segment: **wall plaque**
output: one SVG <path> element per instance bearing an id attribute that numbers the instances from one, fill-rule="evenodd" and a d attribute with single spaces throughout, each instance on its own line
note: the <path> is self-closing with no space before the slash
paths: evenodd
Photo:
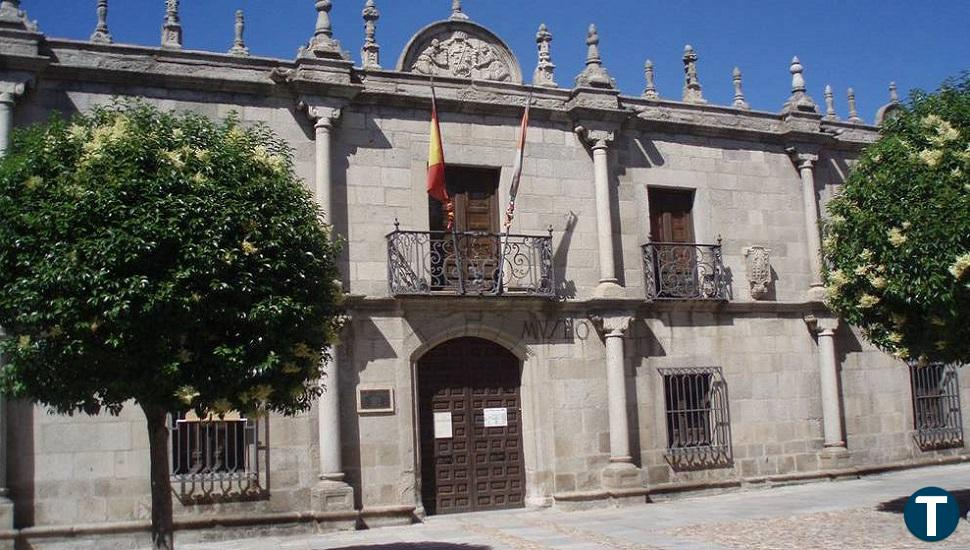
<path id="1" fill-rule="evenodd" d="M 434 433 L 436 439 L 448 439 L 453 437 L 452 426 L 452 412 L 434 412 Z"/>
<path id="2" fill-rule="evenodd" d="M 484 427 L 507 427 L 508 423 L 507 408 L 483 408 L 484 416 Z"/>
<path id="3" fill-rule="evenodd" d="M 366 414 L 367 413 L 393 413 L 394 409 L 393 388 L 361 389 L 359 388 L 357 395 L 357 405 L 358 413 Z"/>

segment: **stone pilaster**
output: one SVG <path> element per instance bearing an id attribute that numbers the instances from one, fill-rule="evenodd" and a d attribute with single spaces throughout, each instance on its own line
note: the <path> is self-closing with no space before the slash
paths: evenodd
<path id="1" fill-rule="evenodd" d="M 807 251 L 811 272 L 811 281 L 807 296 L 810 301 L 816 301 L 820 302 L 824 300 L 824 290 L 822 282 L 822 272 L 821 241 L 818 206 L 816 196 L 814 173 L 814 167 L 819 158 L 817 152 L 802 152 L 795 148 L 790 148 L 789 153 L 799 172 L 802 187 L 803 207 L 805 223 Z"/>
<path id="2" fill-rule="evenodd" d="M 591 130 L 581 126 L 575 128 L 578 134 L 592 150 L 594 166 L 594 184 L 597 220 L 597 229 L 600 275 L 600 282 L 594 294 L 598 297 L 622 297 L 622 289 L 616 275 L 613 240 L 613 223 L 611 215 L 609 179 L 610 175 L 609 156 L 609 148 L 614 139 L 614 132 L 606 130 Z"/>
<path id="3" fill-rule="evenodd" d="M 823 421 L 823 431 L 824 447 L 820 457 L 823 468 L 834 469 L 848 466 L 848 453 L 842 426 L 838 368 L 835 344 L 835 335 L 839 322 L 839 318 L 829 317 L 812 317 L 805 318 L 810 329 L 817 334 L 818 346 L 818 360 Z"/>
<path id="4" fill-rule="evenodd" d="M 14 504 L 9 498 L 7 484 L 7 410 L 5 397 L 0 393 L 0 531 L 12 531 L 14 527 Z M 9 145 L 10 135 L 13 125 L 13 110 L 17 99 L 24 94 L 27 88 L 26 83 L 0 82 L 0 158 L 6 155 Z M 0 550 L 13 550 L 13 540 L 0 540 Z M 5 338 L 5 334 L 0 326 L 0 339 Z M 0 355 L 0 367 L 4 358 Z"/>
<path id="5" fill-rule="evenodd" d="M 593 319 L 605 341 L 608 402 L 608 412 L 610 435 L 610 464 L 603 471 L 602 484 L 605 489 L 612 490 L 637 488 L 642 486 L 641 470 L 633 464 L 629 436 L 629 420 L 626 385 L 624 339 L 632 318 L 624 314 L 609 313 Z"/>

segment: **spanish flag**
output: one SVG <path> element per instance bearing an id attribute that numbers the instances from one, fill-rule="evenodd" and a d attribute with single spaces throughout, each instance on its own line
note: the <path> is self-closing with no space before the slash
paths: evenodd
<path id="1" fill-rule="evenodd" d="M 516 154 L 515 162 L 512 174 L 512 179 L 510 191 L 510 200 L 506 211 L 505 230 L 507 234 L 513 222 L 515 207 L 515 203 L 521 179 L 524 160 L 524 155 L 526 144 L 526 138 L 529 122 L 529 113 L 532 95 L 530 95 L 527 101 L 520 127 L 519 138 Z"/>
<path id="2" fill-rule="evenodd" d="M 447 212 L 447 229 L 452 230 L 454 219 L 454 209 L 446 188 L 445 169 L 445 162 L 439 122 L 436 106 L 436 101 L 433 88 L 432 90 L 432 112 L 427 170 L 427 191 L 429 196 L 440 202 Z"/>

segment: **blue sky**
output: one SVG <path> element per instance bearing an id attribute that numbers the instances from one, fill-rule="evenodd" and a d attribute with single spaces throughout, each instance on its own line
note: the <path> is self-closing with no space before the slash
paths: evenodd
<path id="1" fill-rule="evenodd" d="M 554 34 L 553 53 L 558 84 L 569 87 L 585 62 L 585 28 L 594 21 L 599 28 L 603 61 L 625 94 L 640 94 L 643 88 L 643 62 L 649 57 L 655 64 L 657 85 L 662 96 L 679 99 L 683 80 L 681 56 L 684 44 L 691 43 L 700 55 L 699 74 L 706 98 L 712 103 L 728 105 L 732 99 L 731 70 L 737 64 L 743 71 L 746 97 L 755 109 L 778 111 L 790 91 L 789 62 L 797 54 L 803 63 L 810 93 L 821 106 L 824 85 L 832 83 L 840 116 L 846 118 L 845 88 L 855 87 L 861 117 L 871 122 L 877 108 L 888 100 L 888 82 L 895 79 L 903 96 L 912 88 L 935 89 L 942 80 L 970 68 L 970 0 L 907 1 L 903 0 L 690 0 L 465 0 L 464 7 L 473 20 L 493 30 L 511 46 L 529 79 L 535 66 L 535 31 L 543 21 Z M 315 20 L 314 0 L 181 0 L 186 48 L 223 52 L 232 45 L 234 10 L 243 8 L 247 15 L 247 43 L 254 55 L 291 59 L 312 33 Z M 451 0 L 376 0 L 382 16 L 377 27 L 383 66 L 393 68 L 406 41 L 423 25 L 449 16 Z M 22 6 L 47 35 L 86 40 L 94 28 L 96 0 L 22 0 Z M 109 25 L 116 42 L 158 45 L 165 0 L 111 0 Z M 361 10 L 365 0 L 333 0 L 334 33 L 357 62 L 363 37 Z"/>

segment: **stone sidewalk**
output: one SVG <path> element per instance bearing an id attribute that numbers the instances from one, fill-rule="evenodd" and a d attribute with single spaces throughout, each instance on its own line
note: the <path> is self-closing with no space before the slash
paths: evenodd
<path id="1" fill-rule="evenodd" d="M 970 506 L 970 463 L 902 471 L 854 480 L 810 483 L 803 485 L 680 498 L 639 506 L 578 512 L 549 510 L 496 512 L 434 517 L 419 525 L 325 535 L 242 540 L 179 546 L 191 550 L 327 550 L 533 550 L 552 549 L 575 550 L 647 550 L 670 549 L 702 550 L 749 549 L 869 549 L 970 548 L 970 523 L 963 521 L 955 533 L 943 543 L 926 544 L 910 535 L 903 524 L 902 505 L 912 492 L 926 486 L 940 486 L 959 498 L 964 516 Z"/>

